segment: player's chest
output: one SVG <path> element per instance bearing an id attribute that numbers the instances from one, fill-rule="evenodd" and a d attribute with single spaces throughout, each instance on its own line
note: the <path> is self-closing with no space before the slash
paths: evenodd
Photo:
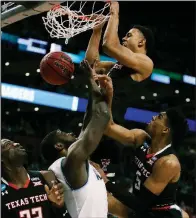
<path id="1" fill-rule="evenodd" d="M 147 157 L 149 156 L 145 153 L 147 152 L 142 152 L 138 155 L 135 155 L 134 158 L 134 162 L 136 171 L 136 175 L 141 177 L 141 180 L 145 180 L 151 175 L 152 171 L 154 165 L 157 160 L 157 157 L 153 156 L 151 157 Z"/>
<path id="2" fill-rule="evenodd" d="M 22 188 L 17 190 L 13 188 L 7 186 L 5 190 L 1 192 L 2 202 L 4 206 L 5 209 L 9 211 L 16 210 L 21 210 L 28 207 L 34 207 L 42 205 L 43 206 L 48 204 L 48 200 L 47 195 L 45 192 L 44 187 L 43 185 L 36 186 L 35 187 L 33 183 L 30 183 L 28 187 L 29 188 Z"/>

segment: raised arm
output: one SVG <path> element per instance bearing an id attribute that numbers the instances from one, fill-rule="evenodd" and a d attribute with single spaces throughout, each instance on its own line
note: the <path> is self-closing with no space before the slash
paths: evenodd
<path id="1" fill-rule="evenodd" d="M 89 41 L 88 46 L 86 52 L 85 58 L 89 63 L 91 66 L 96 60 L 96 72 L 102 74 L 107 74 L 109 70 L 113 67 L 114 63 L 115 62 L 106 61 L 102 62 L 100 61 L 99 52 L 99 47 L 101 38 L 102 30 L 103 27 L 105 23 L 106 22 L 102 23 L 98 26 L 93 29 L 93 32 Z"/>
<path id="2" fill-rule="evenodd" d="M 72 144 L 68 151 L 67 159 L 64 165 L 64 172 L 67 180 L 70 185 L 74 188 L 79 188 L 83 186 L 86 182 L 88 177 L 87 167 L 86 162 L 91 154 L 92 154 L 97 147 L 99 143 L 110 118 L 107 105 L 101 93 L 99 88 L 93 79 L 92 74 L 93 76 L 93 71 L 87 61 L 82 62 L 82 67 L 85 73 L 88 74 L 89 86 L 91 90 L 92 100 L 92 116 L 89 123 L 85 129 L 83 134 L 78 139 L 75 143 Z"/>
<path id="3" fill-rule="evenodd" d="M 100 84 L 104 89 L 106 93 L 104 94 L 107 96 L 107 100 L 111 118 L 109 123 L 104 133 L 106 135 L 119 142 L 124 145 L 131 146 L 134 148 L 142 144 L 145 140 L 150 138 L 150 137 L 144 130 L 140 129 L 134 129 L 130 130 L 122 126 L 115 123 L 114 122 L 112 118 L 112 107 L 113 89 L 112 82 L 111 78 L 105 75 L 98 75 L 98 77 Z"/>
<path id="4" fill-rule="evenodd" d="M 133 69 L 139 74 L 141 74 L 141 75 L 143 79 L 149 76 L 152 72 L 153 67 L 153 63 L 151 59 L 145 55 L 140 53 L 134 53 L 133 51 L 126 47 L 120 44 L 120 41 L 118 35 L 119 15 L 119 7 L 118 2 L 111 2 L 110 15 L 111 13 L 108 23 L 104 36 L 103 41 L 103 49 L 105 53 L 111 57 L 115 58 L 117 60 L 123 65 Z"/>

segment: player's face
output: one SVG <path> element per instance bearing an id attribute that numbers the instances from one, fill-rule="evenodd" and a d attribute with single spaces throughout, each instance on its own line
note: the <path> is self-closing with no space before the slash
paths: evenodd
<path id="1" fill-rule="evenodd" d="M 134 52 L 138 47 L 142 41 L 143 39 L 141 32 L 137 29 L 134 28 L 130 30 L 123 39 L 123 46 L 127 47 L 128 48 Z"/>
<path id="2" fill-rule="evenodd" d="M 77 140 L 76 136 L 72 133 L 67 133 L 60 130 L 57 130 L 57 136 L 56 134 L 57 138 L 57 141 L 61 143 L 65 144 L 65 146 L 66 148 L 70 146 L 71 144 Z"/>
<path id="3" fill-rule="evenodd" d="M 167 116 L 165 112 L 162 112 L 156 116 L 153 116 L 151 121 L 149 122 L 147 127 L 147 131 L 151 136 L 160 135 L 161 135 L 168 132 L 169 130 L 168 124 L 168 120 Z"/>
<path id="4" fill-rule="evenodd" d="M 12 166 L 18 167 L 23 166 L 27 161 L 27 154 L 25 149 L 18 143 L 16 143 L 10 140 L 6 139 L 2 139 L 1 142 L 1 154 L 2 160 L 4 163 L 5 164 L 14 165 Z"/>

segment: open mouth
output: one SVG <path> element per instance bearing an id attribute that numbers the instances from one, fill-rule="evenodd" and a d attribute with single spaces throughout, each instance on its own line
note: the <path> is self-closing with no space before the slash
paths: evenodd
<path id="1" fill-rule="evenodd" d="M 26 152 L 26 150 L 22 147 L 17 148 L 21 151 Z"/>

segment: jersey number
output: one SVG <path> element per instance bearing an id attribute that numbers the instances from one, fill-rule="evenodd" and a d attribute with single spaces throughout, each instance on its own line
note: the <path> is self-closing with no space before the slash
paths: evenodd
<path id="1" fill-rule="evenodd" d="M 139 178 L 141 175 L 140 171 L 138 171 L 137 170 L 136 175 L 135 188 L 138 190 L 140 190 L 141 182 L 140 178 Z"/>
<path id="2" fill-rule="evenodd" d="M 20 211 L 19 213 L 19 217 L 22 218 L 43 218 L 42 209 L 41 207 L 35 207 L 37 208 L 33 208 L 29 210 L 30 209 Z"/>

